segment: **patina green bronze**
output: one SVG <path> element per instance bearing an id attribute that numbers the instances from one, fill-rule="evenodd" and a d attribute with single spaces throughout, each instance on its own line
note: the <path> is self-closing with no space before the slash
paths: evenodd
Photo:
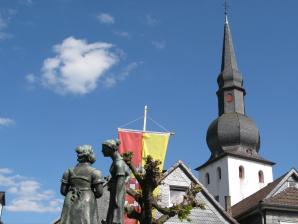
<path id="1" fill-rule="evenodd" d="M 76 147 L 77 158 L 78 164 L 73 168 L 67 169 L 63 175 L 62 179 L 61 188 L 61 194 L 65 196 L 65 198 L 60 221 L 60 224 L 98 224 L 99 222 L 97 205 L 96 198 L 98 198 L 102 195 L 103 189 L 102 185 L 103 183 L 101 172 L 97 170 L 91 166 L 96 160 L 92 147 L 89 145 L 85 145 Z"/>
<path id="2" fill-rule="evenodd" d="M 126 179 L 129 175 L 129 169 L 119 153 L 118 150 L 120 143 L 118 140 L 108 140 L 102 143 L 102 152 L 105 157 L 111 157 L 113 161 L 110 170 L 111 177 L 108 183 L 108 189 L 110 192 L 110 198 L 108 212 L 107 216 L 106 221 L 102 221 L 102 223 L 111 224 L 124 224 L 124 214 L 125 192 L 126 192 L 125 185 Z"/>

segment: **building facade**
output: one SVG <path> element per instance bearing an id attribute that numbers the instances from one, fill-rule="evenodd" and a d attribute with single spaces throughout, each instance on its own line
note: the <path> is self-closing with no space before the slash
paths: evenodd
<path id="1" fill-rule="evenodd" d="M 272 182 L 262 189 L 243 200 L 238 203 L 232 207 L 232 213 L 235 218 L 242 224 L 298 224 L 298 174 L 295 169 L 291 169 L 291 170 L 279 178 Z"/>

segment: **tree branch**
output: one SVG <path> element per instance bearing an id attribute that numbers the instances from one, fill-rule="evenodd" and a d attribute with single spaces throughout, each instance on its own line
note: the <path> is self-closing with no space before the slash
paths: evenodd
<path id="1" fill-rule="evenodd" d="M 141 193 L 138 192 L 130 188 L 129 188 L 127 189 L 126 190 L 127 194 L 131 196 L 140 204 L 141 204 L 142 198 L 142 197 Z"/>
<path id="2" fill-rule="evenodd" d="M 127 217 L 133 219 L 137 219 L 135 220 L 141 221 L 141 214 L 135 210 L 135 208 L 131 206 L 127 206 L 126 205 L 125 210 L 127 214 Z"/>
<path id="3" fill-rule="evenodd" d="M 126 152 L 121 155 L 124 161 L 130 169 L 132 172 L 134 176 L 138 182 L 142 187 L 143 184 L 143 179 L 142 175 L 138 172 L 134 166 L 131 161 L 132 159 L 133 153 L 131 152 Z"/>
<path id="4" fill-rule="evenodd" d="M 175 212 L 173 215 L 173 212 L 171 212 L 170 208 L 164 207 L 162 207 L 159 205 L 158 204 L 155 200 L 154 202 L 153 200 L 152 205 L 156 210 L 165 215 L 170 215 L 175 216 Z"/>

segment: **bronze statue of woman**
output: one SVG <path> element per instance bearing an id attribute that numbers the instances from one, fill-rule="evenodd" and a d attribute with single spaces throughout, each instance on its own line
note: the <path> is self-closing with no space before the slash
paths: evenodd
<path id="1" fill-rule="evenodd" d="M 76 147 L 77 158 L 78 164 L 73 168 L 67 169 L 62 178 L 61 189 L 60 188 L 61 194 L 65 196 L 65 198 L 60 221 L 60 224 L 98 224 L 99 222 L 96 198 L 98 198 L 102 195 L 103 189 L 102 185 L 103 183 L 101 172 L 91 166 L 96 160 L 92 147 L 89 145 L 85 145 Z"/>
<path id="2" fill-rule="evenodd" d="M 110 196 L 108 212 L 106 220 L 101 223 L 109 224 L 124 224 L 124 213 L 125 193 L 126 191 L 125 186 L 125 182 L 128 175 L 129 177 L 129 169 L 127 165 L 126 165 L 118 151 L 120 143 L 118 140 L 108 140 L 102 143 L 102 152 L 105 157 L 111 157 L 113 161 L 110 170 L 111 177 L 108 183 L 108 189 L 110 192 Z"/>

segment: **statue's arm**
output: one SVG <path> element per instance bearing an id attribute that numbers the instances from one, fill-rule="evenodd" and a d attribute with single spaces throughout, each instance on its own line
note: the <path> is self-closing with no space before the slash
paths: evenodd
<path id="1" fill-rule="evenodd" d="M 102 196 L 103 192 L 103 186 L 104 180 L 103 180 L 101 172 L 98 170 L 94 170 L 92 176 L 92 187 L 94 194 L 96 198 L 100 198 Z"/>
<path id="2" fill-rule="evenodd" d="M 60 189 L 60 193 L 64 196 L 66 196 L 67 192 L 68 194 L 69 188 L 69 174 L 70 172 L 68 168 L 67 172 L 66 170 L 62 177 Z"/>
<path id="3" fill-rule="evenodd" d="M 102 196 L 103 192 L 103 186 L 100 182 L 98 185 L 97 183 L 94 187 L 94 194 L 96 198 L 100 198 Z"/>
<path id="4" fill-rule="evenodd" d="M 115 200 L 117 208 L 118 208 L 121 206 L 123 199 L 124 201 L 123 194 L 125 191 L 126 190 L 122 188 L 125 188 L 125 182 L 126 176 L 122 175 L 118 176 L 117 175 L 116 190 Z"/>
<path id="5" fill-rule="evenodd" d="M 64 196 L 66 196 L 67 192 L 68 194 L 69 185 L 62 182 L 61 185 L 60 189 L 60 193 Z"/>

